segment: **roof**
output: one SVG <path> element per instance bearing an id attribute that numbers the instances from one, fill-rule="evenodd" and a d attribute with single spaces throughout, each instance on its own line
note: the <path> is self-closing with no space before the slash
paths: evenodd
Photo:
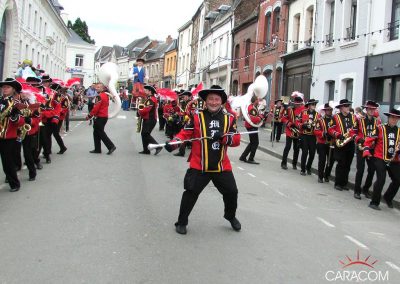
<path id="1" fill-rule="evenodd" d="M 116 58 L 118 58 L 122 56 L 124 56 L 124 54 L 125 48 L 121 46 L 117 45 L 113 45 L 113 47 L 115 54 Z"/>
<path id="2" fill-rule="evenodd" d="M 95 61 L 103 61 L 102 59 L 108 58 L 112 54 L 113 48 L 108 46 L 102 46 L 95 54 Z"/>
<path id="3" fill-rule="evenodd" d="M 177 49 L 178 46 L 177 43 L 178 42 L 177 39 L 174 39 L 173 41 L 168 47 L 165 51 L 165 53 L 169 52 L 173 50 Z"/>
<path id="4" fill-rule="evenodd" d="M 87 42 L 82 39 L 75 31 L 70 28 L 69 29 L 70 34 L 71 32 L 71 37 L 69 38 L 68 43 L 75 44 L 90 46 L 94 46 L 94 45 Z"/>
<path id="5" fill-rule="evenodd" d="M 165 43 L 167 42 L 160 42 L 157 46 L 151 49 L 151 52 L 146 51 L 146 61 L 154 60 L 164 58 L 165 53 L 171 44 Z"/>

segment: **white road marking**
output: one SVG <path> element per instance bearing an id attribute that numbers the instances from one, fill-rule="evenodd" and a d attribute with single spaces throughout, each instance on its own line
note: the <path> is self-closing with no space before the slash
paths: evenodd
<path id="1" fill-rule="evenodd" d="M 0 185 L 0 189 L 5 189 L 3 188 L 7 187 L 8 184 L 6 183 L 4 183 Z"/>
<path id="2" fill-rule="evenodd" d="M 400 271 L 400 267 L 399 267 L 393 263 L 389 261 L 386 261 L 386 264 L 390 266 L 392 268 L 398 271 L 399 273 Z"/>
<path id="3" fill-rule="evenodd" d="M 277 193 L 282 196 L 285 197 L 287 197 L 287 195 L 286 195 L 280 191 L 279 190 L 275 190 L 276 192 Z"/>
<path id="4" fill-rule="evenodd" d="M 243 171 L 244 169 L 240 167 L 237 167 L 238 169 Z"/>
<path id="5" fill-rule="evenodd" d="M 254 178 L 256 177 L 256 176 L 250 173 L 247 173 L 248 175 Z"/>
<path id="6" fill-rule="evenodd" d="M 294 204 L 299 208 L 303 210 L 307 209 L 308 208 L 300 204 L 295 202 Z"/>
<path id="7" fill-rule="evenodd" d="M 327 226 L 332 228 L 336 228 L 334 227 L 336 226 L 330 223 L 324 219 L 320 217 L 316 217 L 318 221 L 319 220 L 320 221 Z"/>
<path id="8" fill-rule="evenodd" d="M 263 181 L 261 181 L 262 184 L 266 186 L 269 186 L 269 184 Z"/>
<path id="9" fill-rule="evenodd" d="M 117 119 L 126 119 L 128 118 L 124 115 L 119 115 L 118 114 Z"/>
<path id="10" fill-rule="evenodd" d="M 368 232 L 371 234 L 379 236 L 384 236 L 384 234 L 383 233 L 373 232 Z"/>
<path id="11" fill-rule="evenodd" d="M 350 236 L 346 235 L 345 234 L 345 238 L 346 238 L 355 244 L 364 249 L 369 250 L 369 248 L 365 245 L 354 238 Z"/>

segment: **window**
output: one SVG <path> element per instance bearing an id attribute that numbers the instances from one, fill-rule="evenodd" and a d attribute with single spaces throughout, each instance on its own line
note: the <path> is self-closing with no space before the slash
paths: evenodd
<path id="1" fill-rule="evenodd" d="M 268 82 L 268 85 L 271 86 L 272 78 L 272 70 L 268 70 L 270 69 L 266 70 L 263 73 L 263 74 L 266 78 Z M 270 99 L 271 93 L 271 88 L 268 88 L 267 97 L 269 97 Z"/>
<path id="2" fill-rule="evenodd" d="M 38 15 L 37 11 L 35 11 L 34 16 L 34 21 L 33 32 L 36 33 L 37 29 L 37 13 Z"/>
<path id="3" fill-rule="evenodd" d="M 183 40 L 183 34 L 180 35 L 179 49 L 182 50 Z"/>
<path id="4" fill-rule="evenodd" d="M 329 28 L 326 35 L 325 36 L 325 44 L 328 48 L 329 47 L 333 45 L 334 24 L 335 10 L 335 1 L 332 1 L 332 2 L 328 4 L 328 17 L 329 21 L 328 26 Z"/>
<path id="5" fill-rule="evenodd" d="M 28 14 L 28 20 L 27 25 L 28 29 L 30 29 L 31 23 L 32 6 L 31 4 L 30 4 L 29 3 Z"/>
<path id="6" fill-rule="evenodd" d="M 249 66 L 250 60 L 250 56 L 249 58 L 250 52 L 250 46 L 251 42 L 250 39 L 248 39 L 246 40 L 245 49 L 245 66 Z"/>
<path id="7" fill-rule="evenodd" d="M 389 31 L 389 36 L 390 40 L 394 40 L 399 39 L 399 35 L 400 15 L 400 0 L 393 0 L 392 7 L 392 14 L 391 21 L 388 25 Z"/>
<path id="8" fill-rule="evenodd" d="M 271 40 L 271 14 L 270 12 L 265 15 L 265 40 L 266 44 L 269 44 Z"/>
<path id="9" fill-rule="evenodd" d="M 276 77 L 275 80 L 275 99 L 279 98 L 281 97 L 281 93 L 282 77 L 282 69 L 280 68 L 278 69 L 276 69 L 275 76 Z M 271 89 L 271 86 L 270 87 Z"/>
<path id="10" fill-rule="evenodd" d="M 235 96 L 239 95 L 238 94 L 238 81 L 236 80 L 233 81 L 232 90 L 232 94 Z"/>
<path id="11" fill-rule="evenodd" d="M 347 40 L 354 40 L 355 38 L 356 27 L 357 21 L 357 0 L 353 0 L 351 1 L 350 16 L 350 20 L 349 27 L 346 28 L 346 36 Z"/>
<path id="12" fill-rule="evenodd" d="M 298 48 L 299 35 L 300 29 L 300 14 L 298 14 L 294 16 L 293 27 L 293 50 L 297 50 Z"/>
<path id="13" fill-rule="evenodd" d="M 38 30 L 39 38 L 43 37 L 42 36 L 42 17 L 40 17 L 39 24 L 39 32 Z"/>
<path id="14" fill-rule="evenodd" d="M 47 22 L 45 22 L 44 29 L 44 36 L 46 39 L 47 33 Z"/>
<path id="15" fill-rule="evenodd" d="M 275 34 L 278 34 L 279 33 L 280 19 L 280 7 L 277 7 L 274 11 L 274 15 L 273 19 L 274 23 L 274 28 L 273 30 Z"/>
<path id="16" fill-rule="evenodd" d="M 22 3 L 22 8 L 21 17 L 23 24 L 25 21 L 25 12 L 26 0 L 23 0 Z"/>
<path id="17" fill-rule="evenodd" d="M 78 55 L 77 53 L 75 60 L 75 66 L 77 67 L 81 67 L 83 66 L 83 62 L 84 56 L 82 55 Z"/>
<path id="18" fill-rule="evenodd" d="M 353 95 L 353 79 L 350 79 L 346 80 L 346 99 L 349 99 L 347 100 L 352 101 Z"/>
<path id="19" fill-rule="evenodd" d="M 306 25 L 305 34 L 304 38 L 307 45 L 311 45 L 312 36 L 313 32 L 313 27 L 314 21 L 313 17 L 314 13 L 314 8 L 315 7 L 311 6 L 307 9 L 306 14 Z"/>
<path id="20" fill-rule="evenodd" d="M 233 63 L 233 67 L 234 69 L 238 69 L 239 65 L 239 60 L 236 60 L 239 58 L 240 50 L 240 45 L 238 44 L 235 46 L 234 57 L 236 59 Z"/>
<path id="21" fill-rule="evenodd" d="M 328 101 L 333 101 L 334 99 L 335 85 L 335 81 L 327 81 L 326 83 L 328 94 Z"/>

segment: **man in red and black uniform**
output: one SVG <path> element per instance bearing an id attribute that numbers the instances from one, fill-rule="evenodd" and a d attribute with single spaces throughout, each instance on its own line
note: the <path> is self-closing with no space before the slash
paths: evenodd
<path id="1" fill-rule="evenodd" d="M 377 128 L 381 123 L 379 119 L 374 116 L 376 110 L 380 105 L 373 101 L 367 101 L 363 107 L 365 108 L 367 113 L 364 117 L 359 119 L 358 124 L 358 135 L 356 138 L 356 143 L 358 146 L 356 151 L 357 155 L 357 168 L 355 180 L 354 195 L 355 199 L 361 199 L 361 191 L 362 191 L 367 198 L 370 198 L 369 189 L 372 184 L 374 173 L 374 167 L 372 161 L 363 157 L 363 150 L 365 139 L 374 135 Z M 368 169 L 367 171 L 367 175 L 363 189 L 361 190 L 361 185 L 365 168 L 365 162 L 367 162 Z M 373 151 L 371 148 L 371 152 L 373 155 Z"/>
<path id="2" fill-rule="evenodd" d="M 94 150 L 90 151 L 90 153 L 101 153 L 101 142 L 103 142 L 108 150 L 108 155 L 111 155 L 116 149 L 116 147 L 107 135 L 104 130 L 106 124 L 108 120 L 109 95 L 106 91 L 106 87 L 101 83 L 97 83 L 95 87 L 98 94 L 95 99 L 95 103 L 93 108 L 89 115 L 85 118 L 87 120 L 94 118 L 93 128 Z"/>
<path id="3" fill-rule="evenodd" d="M 275 141 L 279 143 L 282 132 L 282 117 L 284 113 L 282 105 L 283 101 L 282 99 L 277 99 L 279 100 L 275 100 L 275 105 L 271 112 L 273 116 L 273 128 L 271 133 L 271 137 L 270 141 Z"/>
<path id="4" fill-rule="evenodd" d="M 163 114 L 165 119 L 167 122 L 167 127 L 166 131 L 167 135 L 170 139 L 179 132 L 178 123 L 179 125 L 180 116 L 179 118 L 180 109 L 178 105 L 176 100 L 172 100 L 172 101 L 164 106 Z"/>
<path id="5" fill-rule="evenodd" d="M 311 167 L 315 156 L 316 148 L 316 137 L 314 133 L 315 126 L 319 118 L 319 114 L 315 111 L 318 100 L 312 99 L 311 98 L 305 105 L 306 109 L 302 112 L 301 117 L 297 122 L 297 128 L 302 130 L 301 139 L 302 154 L 301 159 L 301 170 L 300 174 L 304 176 L 306 175 L 306 170 L 308 175 L 311 175 Z M 308 161 L 306 160 L 308 155 Z"/>
<path id="6" fill-rule="evenodd" d="M 180 94 L 179 95 L 179 110 L 178 114 L 179 118 L 178 128 L 177 134 L 181 130 L 188 121 L 189 120 L 189 116 L 187 112 L 186 111 L 190 101 L 189 101 L 193 94 L 189 91 L 185 91 Z M 184 157 L 187 144 L 188 143 L 184 143 L 180 145 L 178 153 L 174 154 L 174 156 L 177 156 Z"/>
<path id="7" fill-rule="evenodd" d="M 6 116 L 0 121 L 0 153 L 2 162 L 3 170 L 6 176 L 6 179 L 10 186 L 10 191 L 13 192 L 20 190 L 20 182 L 18 178 L 16 169 L 17 167 L 15 159 L 16 147 L 18 142 L 16 141 L 18 128 L 25 124 L 25 119 L 20 115 L 20 111 L 15 107 L 14 108 L 13 96 L 20 93 L 22 89 L 21 84 L 14 79 L 8 77 L 4 82 L 0 82 L 0 86 L 2 90 L 2 96 L 0 99 L 0 112 Z"/>
<path id="8" fill-rule="evenodd" d="M 157 122 L 157 105 L 158 103 L 156 97 L 155 98 L 156 91 L 154 87 L 149 85 L 145 85 L 144 88 L 147 98 L 144 103 L 144 107 L 138 110 L 138 114 L 142 117 L 143 121 L 141 133 L 143 147 L 143 151 L 139 152 L 141 154 L 150 154 L 148 147 L 149 144 L 158 144 L 156 140 L 150 135 L 155 126 Z M 160 152 L 162 148 L 157 148 L 155 154 L 156 156 Z"/>
<path id="9" fill-rule="evenodd" d="M 349 190 L 347 186 L 349 173 L 355 150 L 355 146 L 354 139 L 356 138 L 358 131 L 357 117 L 349 111 L 352 103 L 346 99 L 342 99 L 336 107 L 341 111 L 333 116 L 333 122 L 327 133 L 337 140 L 348 141 L 347 143 L 341 147 L 335 146 L 334 157 L 337 162 L 335 174 L 335 189 L 340 191 Z"/>
<path id="10" fill-rule="evenodd" d="M 284 114 L 282 117 L 282 121 L 286 126 L 286 144 L 284 150 L 281 164 L 281 168 L 287 170 L 287 160 L 289 152 L 291 148 L 293 142 L 293 159 L 292 163 L 293 169 L 297 169 L 297 164 L 299 152 L 299 137 L 300 131 L 297 127 L 296 122 L 300 119 L 302 111 L 304 110 L 304 104 L 303 100 L 300 96 L 296 96 L 293 100 L 293 106 L 286 109 Z"/>
<path id="11" fill-rule="evenodd" d="M 247 108 L 249 118 L 253 125 L 252 125 L 247 121 L 245 121 L 245 128 L 249 131 L 257 131 L 259 127 L 255 127 L 254 125 L 261 125 L 261 123 L 264 119 L 264 115 L 260 114 L 257 107 L 258 107 L 259 102 L 256 96 L 252 96 L 251 103 Z M 258 133 L 253 133 L 249 134 L 249 138 L 250 142 L 247 146 L 244 151 L 238 160 L 252 164 L 260 164 L 254 160 L 254 157 L 259 144 L 259 138 Z M 247 155 L 249 157 L 247 160 Z"/>
<path id="12" fill-rule="evenodd" d="M 60 151 L 56 154 L 64 154 L 67 149 L 60 135 L 60 121 L 62 125 L 62 119 L 61 121 L 63 111 L 61 103 L 62 97 L 62 92 L 67 91 L 60 84 L 54 83 L 50 86 L 56 93 L 54 94 L 50 104 L 52 111 L 51 113 L 52 117 L 48 117 L 47 122 L 47 134 L 49 135 L 49 139 L 51 142 L 51 135 L 53 135 L 56 141 L 60 148 Z"/>
<path id="13" fill-rule="evenodd" d="M 325 113 L 323 117 L 320 117 L 316 125 L 314 132 L 316 136 L 317 140 L 317 150 L 319 158 L 318 163 L 318 183 L 328 182 L 334 162 L 334 158 L 332 153 L 333 141 L 332 137 L 329 135 L 328 130 L 331 125 L 332 125 L 333 121 L 332 115 L 333 109 L 327 102 L 322 109 Z"/>
<path id="14" fill-rule="evenodd" d="M 386 171 L 388 171 L 392 181 L 383 197 L 389 208 L 393 208 L 393 204 L 392 202 L 400 186 L 400 128 L 396 125 L 400 119 L 400 110 L 393 109 L 384 115 L 388 116 L 388 121 L 386 124 L 378 126 L 376 130 L 376 135 L 366 138 L 365 142 L 364 155 L 362 156 L 372 159 L 377 176 L 376 180 L 373 186 L 373 193 L 369 207 L 376 210 L 380 210 L 379 204 L 380 204 L 381 195 L 386 179 Z M 372 148 L 374 148 L 374 154 L 370 153 Z"/>
<path id="15" fill-rule="evenodd" d="M 69 116 L 70 104 L 70 100 L 66 92 L 68 90 L 64 89 L 62 92 L 61 101 L 61 108 L 60 121 L 58 126 L 60 130 L 61 129 L 64 121 L 65 121 L 65 131 L 68 132 L 69 130 Z"/>
<path id="16" fill-rule="evenodd" d="M 236 135 L 236 119 L 230 114 L 223 110 L 222 104 L 227 101 L 227 96 L 225 92 L 221 87 L 215 85 L 208 89 L 199 92 L 199 96 L 205 101 L 206 109 L 193 116 L 193 118 L 174 139 L 181 141 L 196 138 L 199 140 L 193 141 L 191 153 L 189 157 L 190 167 L 187 171 L 184 180 L 184 191 L 181 202 L 180 211 L 177 223 L 175 224 L 177 233 L 182 234 L 186 234 L 186 227 L 188 223 L 188 218 L 200 194 L 211 180 L 223 197 L 225 208 L 224 218 L 230 222 L 233 229 L 237 231 L 241 230 L 241 225 L 236 216 L 238 191 L 230 162 L 227 153 L 227 148 L 239 146 L 240 142 L 240 134 Z M 167 143 L 165 147 L 167 151 L 171 152 L 179 146 Z"/>
<path id="17" fill-rule="evenodd" d="M 52 78 L 45 74 L 42 78 L 42 85 L 38 85 L 32 81 L 31 86 L 41 88 L 44 99 L 45 97 L 46 103 L 42 105 L 41 110 L 41 121 L 39 124 L 39 146 L 37 156 L 35 160 L 40 162 L 39 154 L 43 148 L 43 154 L 46 160 L 46 163 L 51 163 L 50 153 L 51 151 L 51 139 L 48 139 L 47 127 L 46 126 L 47 118 L 52 116 L 51 111 L 52 113 L 51 105 L 50 107 L 51 99 L 55 92 L 49 88 L 52 82 Z"/>

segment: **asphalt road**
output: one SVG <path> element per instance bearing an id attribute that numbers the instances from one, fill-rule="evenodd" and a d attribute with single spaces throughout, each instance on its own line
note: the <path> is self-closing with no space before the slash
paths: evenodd
<path id="1" fill-rule="evenodd" d="M 221 196 L 211 184 L 203 192 L 190 217 L 187 236 L 176 234 L 173 225 L 177 217 L 183 186 L 183 177 L 187 168 L 186 159 L 174 156 L 164 150 L 157 156 L 144 156 L 137 154 L 141 149 L 140 136 L 134 132 L 136 122 L 132 112 L 121 112 L 117 118 L 109 121 L 105 129 L 118 148 L 111 156 L 105 155 L 88 154 L 93 149 L 92 130 L 85 122 L 73 122 L 70 133 L 63 138 L 69 150 L 62 156 L 53 154 L 53 163 L 38 173 L 37 181 L 28 183 L 28 173 L 24 169 L 20 174 L 22 185 L 20 192 L 10 193 L 6 184 L 0 184 L 0 283 L 333 283 L 346 281 L 329 281 L 325 278 L 328 272 L 360 271 L 388 273 L 389 279 L 381 283 L 400 283 L 400 211 L 382 206 L 382 211 L 377 212 L 367 208 L 368 200 L 355 201 L 350 192 L 337 192 L 328 184 L 318 185 L 314 177 L 303 177 L 291 170 L 281 171 L 280 161 L 260 151 L 256 156 L 261 165 L 251 165 L 237 161 L 245 145 L 229 150 L 239 191 L 238 219 L 242 222 L 242 232 L 234 232 L 223 218 L 223 204 Z M 357 258 L 357 251 L 360 259 L 366 259 L 374 268 L 358 265 L 342 268 L 346 264 Z M 167 140 L 161 132 L 155 131 L 155 137 L 160 142 Z M 59 149 L 54 142 L 53 153 Z M 4 173 L 0 174 L 0 180 L 4 181 Z"/>

